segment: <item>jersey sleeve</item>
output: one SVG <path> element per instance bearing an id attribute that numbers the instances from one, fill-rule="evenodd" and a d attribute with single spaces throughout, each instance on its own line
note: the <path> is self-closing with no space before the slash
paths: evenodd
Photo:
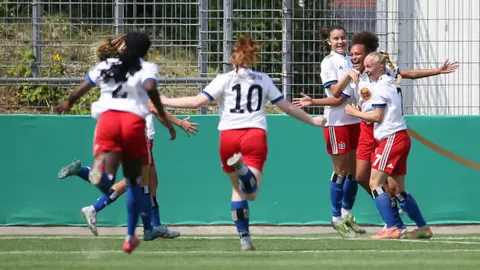
<path id="1" fill-rule="evenodd" d="M 102 75 L 102 70 L 103 70 L 107 68 L 107 66 L 105 62 L 101 62 L 96 65 L 96 66 L 86 73 L 85 78 L 89 83 L 92 87 L 95 87 L 99 82 Z"/>
<path id="2" fill-rule="evenodd" d="M 142 67 L 143 71 L 142 78 L 141 77 L 142 84 L 150 80 L 154 80 L 156 84 L 157 83 L 159 79 L 159 70 L 158 65 L 157 65 L 153 63 L 149 63 L 147 64 L 143 64 Z"/>
<path id="3" fill-rule="evenodd" d="M 338 79 L 336 70 L 335 69 L 332 64 L 332 61 L 328 58 L 327 58 L 321 62 L 321 71 L 320 76 L 324 87 L 327 88 L 334 84 L 338 83 Z"/>
<path id="4" fill-rule="evenodd" d="M 202 92 L 202 94 L 206 95 L 209 99 L 211 101 L 215 100 L 223 94 L 225 86 L 225 77 L 222 75 L 217 75 L 217 77 L 210 82 L 204 89 Z"/>
<path id="5" fill-rule="evenodd" d="M 389 90 L 387 89 L 383 89 L 387 87 L 379 85 L 374 89 L 375 93 L 372 97 L 372 101 L 371 99 L 373 109 L 374 108 L 385 108 L 387 104 L 388 97 L 384 94 Z"/>
<path id="6" fill-rule="evenodd" d="M 354 94 L 354 89 L 349 83 L 344 89 L 341 94 L 341 96 L 347 99 L 352 97 Z"/>
<path id="7" fill-rule="evenodd" d="M 274 104 L 284 99 L 284 97 L 283 95 L 273 82 L 273 81 L 269 76 L 265 76 L 267 77 L 267 87 L 266 92 L 267 90 L 266 96 L 269 101 L 273 104 Z"/>

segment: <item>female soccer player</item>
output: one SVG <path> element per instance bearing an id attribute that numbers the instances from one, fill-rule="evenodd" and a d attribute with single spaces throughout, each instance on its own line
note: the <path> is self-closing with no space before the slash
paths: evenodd
<path id="1" fill-rule="evenodd" d="M 391 76 L 387 75 L 386 59 L 383 55 L 377 52 L 372 52 L 365 59 L 365 71 L 369 76 L 372 81 L 370 85 L 370 94 L 362 96 L 365 101 L 369 101 L 373 109 L 370 113 L 362 112 L 355 106 L 347 105 L 345 109 L 348 114 L 362 119 L 366 121 L 374 123 L 374 137 L 377 142 L 378 146 L 375 151 L 375 159 L 372 165 L 371 174 L 369 183 L 376 206 L 387 226 L 388 227 L 372 237 L 376 239 L 395 239 L 400 238 L 402 234 L 395 222 L 393 208 L 385 187 L 389 175 L 391 179 L 396 185 L 403 187 L 407 170 L 407 158 L 410 151 L 411 141 L 407 131 L 407 126 L 403 114 L 403 103 L 401 94 L 397 90 L 394 81 Z M 415 209 L 410 209 L 421 215 L 418 205 L 415 203 Z"/>
<path id="2" fill-rule="evenodd" d="M 156 195 L 156 190 L 158 186 L 158 180 L 155 165 L 154 158 L 152 154 L 153 142 L 155 132 L 152 115 L 146 117 L 147 135 L 147 144 L 149 148 L 148 157 L 143 165 L 148 166 L 149 174 L 149 188 L 152 199 L 151 221 L 148 221 L 148 215 L 142 216 L 145 230 L 143 240 L 148 241 L 153 240 L 158 237 L 165 238 L 176 238 L 180 236 L 179 232 L 169 230 L 166 226 L 162 226 L 160 217 L 158 201 Z M 108 185 L 102 185 L 101 189 L 103 193 L 92 205 L 83 207 L 80 212 L 87 222 L 89 228 L 96 237 L 98 235 L 97 224 L 97 214 L 113 202 L 125 192 L 126 188 L 126 179 L 114 184 L 108 180 L 108 176 L 105 172 L 103 176 L 105 180 L 101 182 Z M 91 169 L 89 166 L 82 166 L 81 161 L 77 160 L 73 160 L 70 164 L 62 168 L 57 175 L 60 180 L 70 176 L 76 175 L 90 184 L 88 176 Z M 186 132 L 188 136 L 192 134 L 196 135 L 198 123 L 189 123 L 189 117 L 182 120 L 174 117 L 166 110 L 167 118 L 171 119 L 172 123 L 176 125 Z M 157 228 L 149 229 L 149 226 L 145 226 L 145 222 L 150 225 Z M 157 115 L 158 121 L 165 121 Z"/>
<path id="3" fill-rule="evenodd" d="M 145 159 L 144 165 L 148 167 L 149 173 L 149 188 L 151 192 L 152 200 L 152 208 L 151 215 L 143 215 L 142 220 L 144 224 L 144 241 L 152 240 L 158 237 L 167 238 L 175 238 L 181 235 L 180 233 L 168 230 L 168 228 L 164 226 L 152 230 L 148 224 L 157 227 L 161 225 L 160 219 L 158 202 L 156 196 L 156 190 L 158 185 L 158 181 L 154 164 L 153 157 Z M 80 212 L 87 222 L 89 228 L 94 235 L 98 235 L 96 220 L 96 215 L 106 207 L 112 203 L 125 192 L 126 186 L 126 179 L 114 184 L 108 179 L 108 174 L 104 173 L 103 178 L 99 187 L 103 194 L 90 206 L 83 207 Z M 107 60 L 105 59 L 118 57 L 125 48 L 125 34 L 104 38 L 96 48 L 95 53 L 99 62 Z M 63 179 L 69 176 L 76 175 L 90 184 L 88 177 L 91 168 L 87 166 L 81 166 L 80 160 L 73 160 L 71 164 L 62 168 L 58 174 L 58 179 Z M 149 154 L 150 156 L 153 145 L 153 140 L 155 133 L 155 129 L 153 121 L 153 114 L 165 126 L 165 122 L 158 113 L 151 102 L 148 102 L 149 108 L 153 113 L 146 117 L 146 135 L 148 140 Z M 167 119 L 185 131 L 189 137 L 197 131 L 196 127 L 198 124 L 189 122 L 189 117 L 182 120 L 175 117 L 166 111 Z"/>
<path id="4" fill-rule="evenodd" d="M 231 206 L 232 216 L 239 235 L 242 250 L 254 250 L 249 231 L 249 211 L 248 200 L 254 200 L 258 193 L 262 179 L 262 174 L 268 151 L 266 134 L 267 126 L 265 112 L 266 101 L 269 100 L 283 111 L 297 119 L 314 126 L 322 126 L 326 123 L 323 117 L 312 117 L 300 109 L 293 106 L 286 100 L 268 75 L 251 70 L 249 67 L 257 62 L 257 53 L 261 45 L 254 42 L 249 35 L 236 40 L 230 60 L 234 68 L 231 72 L 219 75 L 197 96 L 178 98 L 167 98 L 162 96 L 162 100 L 165 106 L 189 108 L 199 108 L 220 97 L 220 119 L 218 127 L 220 131 L 220 154 L 223 170 L 227 173 L 232 185 L 232 199 Z"/>
<path id="5" fill-rule="evenodd" d="M 109 58 L 96 65 L 94 69 L 88 72 L 84 81 L 56 110 L 60 113 L 67 112 L 77 100 L 94 86 L 99 85 L 101 92 L 99 100 L 93 103 L 91 108 L 92 116 L 98 119 L 94 136 L 94 155 L 95 159 L 89 175 L 90 182 L 95 185 L 100 185 L 104 171 L 109 175 L 110 180 L 114 179 L 118 167 L 121 162 L 127 183 L 127 217 L 128 231 L 123 247 L 124 251 L 130 253 L 137 247 L 140 241 L 135 235 L 135 230 L 140 212 L 150 212 L 151 202 L 147 184 L 142 178 L 142 164 L 147 155 L 147 149 L 145 133 L 145 117 L 150 114 L 147 104 L 149 100 L 153 103 L 159 114 L 165 121 L 172 138 L 175 138 L 175 130 L 167 118 L 156 87 L 158 76 L 158 68 L 156 64 L 142 60 L 149 50 L 151 42 L 146 35 L 137 33 L 130 33 L 125 36 L 125 48 L 118 58 Z M 150 201 L 150 207 L 145 210 L 146 200 Z"/>
<path id="6" fill-rule="evenodd" d="M 332 159 L 333 169 L 330 185 L 330 196 L 332 207 L 332 227 L 345 238 L 355 237 L 356 233 L 362 234 L 366 232 L 356 223 L 352 211 L 358 188 L 358 184 L 354 177 L 355 171 L 355 155 L 357 147 L 360 120 L 345 113 L 345 106 L 354 95 L 354 83 L 358 82 L 359 74 L 352 70 L 352 64 L 350 58 L 346 52 L 346 30 L 341 26 L 334 26 L 327 29 L 322 29 L 322 37 L 332 49 L 330 54 L 324 58 L 321 64 L 321 77 L 327 98 L 321 99 L 313 99 L 302 93 L 303 98 L 294 98 L 294 104 L 301 107 L 312 105 L 326 106 L 324 114 L 327 120 L 324 130 L 324 135 L 328 153 Z"/>
<path id="7" fill-rule="evenodd" d="M 351 59 L 354 67 L 361 75 L 359 84 L 356 87 L 355 93 L 362 112 L 368 113 L 374 111 L 369 101 L 367 100 L 371 98 L 370 80 L 365 71 L 364 59 L 368 54 L 377 50 L 379 45 L 378 37 L 374 33 L 368 32 L 362 32 L 353 36 L 352 40 L 351 55 Z M 368 186 L 368 182 L 370 178 L 371 163 L 374 158 L 376 143 L 373 134 L 373 124 L 363 120 L 361 123 L 361 129 L 357 152 L 357 165 L 356 178 L 363 187 Z M 387 74 L 397 79 L 397 83 L 399 83 L 398 77 L 403 78 L 415 79 L 454 72 L 458 67 L 458 63 L 449 63 L 447 59 L 440 67 L 435 69 L 415 70 L 397 70 L 386 56 L 387 68 Z M 406 231 L 402 221 L 395 215 L 398 210 L 397 206 L 396 199 L 406 197 L 399 195 L 406 192 L 394 184 L 396 183 L 388 180 L 390 190 L 386 191 L 390 193 L 395 217 L 397 221 L 397 226 L 403 234 Z M 420 227 L 409 234 L 410 237 L 419 238 L 428 238 L 432 235 L 430 229 L 426 227 L 422 218 L 415 214 L 409 217 Z M 405 200 L 399 200 L 402 209 L 408 214 L 407 208 Z M 401 88 L 397 85 L 397 91 L 401 94 Z M 410 200 L 414 199 L 410 194 Z M 367 192 L 371 192 L 368 188 Z"/>

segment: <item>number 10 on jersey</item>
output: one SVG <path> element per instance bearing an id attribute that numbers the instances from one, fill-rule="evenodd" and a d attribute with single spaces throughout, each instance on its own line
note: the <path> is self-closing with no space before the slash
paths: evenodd
<path id="1" fill-rule="evenodd" d="M 247 95 L 247 104 L 246 108 L 249 113 L 255 112 L 260 110 L 262 106 L 263 96 L 263 90 L 261 86 L 256 84 L 254 84 L 249 87 Z M 242 98 L 241 91 L 241 84 L 237 84 L 232 87 L 232 91 L 236 91 L 235 107 L 231 109 L 230 110 L 231 113 L 243 113 L 245 112 L 243 108 L 241 108 L 241 96 Z M 254 109 L 252 106 L 252 97 L 254 93 L 254 90 L 257 90 L 255 95 L 258 95 L 257 102 L 257 103 Z"/>

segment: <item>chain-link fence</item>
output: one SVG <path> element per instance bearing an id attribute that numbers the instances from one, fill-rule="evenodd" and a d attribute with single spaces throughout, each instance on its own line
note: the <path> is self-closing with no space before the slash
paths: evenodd
<path id="1" fill-rule="evenodd" d="M 30 0 L 26 1 L 4 1 L 0 6 L 0 54 L 3 60 L 0 64 L 0 112 L 35 112 L 48 113 L 75 86 L 94 63 L 92 48 L 101 38 L 112 34 L 140 30 L 150 34 L 154 45 L 148 59 L 159 64 L 162 79 L 161 90 L 168 96 L 196 95 L 216 74 L 230 69 L 227 60 L 235 39 L 242 34 L 250 34 L 263 45 L 257 69 L 271 75 L 280 89 L 290 98 L 302 92 L 317 97 L 324 97 L 319 75 L 321 61 L 328 52 L 318 37 L 319 29 L 340 23 L 347 29 L 349 37 L 363 30 L 376 32 L 381 40 L 380 48 L 387 50 L 400 68 L 436 68 L 446 58 L 460 62 L 460 68 L 456 73 L 412 81 L 403 80 L 406 112 L 410 114 L 478 114 L 480 109 L 480 30 L 480 3 L 475 0 L 321 0 L 317 1 L 305 0 L 156 0 L 107 0 L 74 2 L 65 0 L 49 1 Z M 97 91 L 92 91 L 76 108 L 75 113 L 88 113 L 88 105 L 98 95 Z M 215 113 L 217 108 L 213 105 L 195 112 L 184 110 L 177 113 Z M 313 108 L 309 112 L 322 113 L 321 108 Z M 278 112 L 272 108 L 268 112 Z"/>

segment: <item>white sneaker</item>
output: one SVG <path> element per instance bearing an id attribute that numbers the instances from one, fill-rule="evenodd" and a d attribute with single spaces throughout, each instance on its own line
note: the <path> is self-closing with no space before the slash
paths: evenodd
<path id="1" fill-rule="evenodd" d="M 241 238 L 240 237 L 241 249 L 243 251 L 255 251 L 256 249 L 252 243 L 251 238 L 250 236 L 246 236 Z"/>
<path id="2" fill-rule="evenodd" d="M 80 212 L 82 216 L 86 219 L 88 226 L 92 233 L 96 236 L 98 236 L 98 233 L 96 223 L 97 222 L 96 217 L 96 212 L 93 206 L 85 206 L 87 207 L 83 207 Z"/>
<path id="3" fill-rule="evenodd" d="M 244 166 L 242 158 L 242 154 L 241 153 L 237 153 L 235 154 L 227 160 L 227 165 L 236 169 L 237 170 L 241 169 Z"/>

